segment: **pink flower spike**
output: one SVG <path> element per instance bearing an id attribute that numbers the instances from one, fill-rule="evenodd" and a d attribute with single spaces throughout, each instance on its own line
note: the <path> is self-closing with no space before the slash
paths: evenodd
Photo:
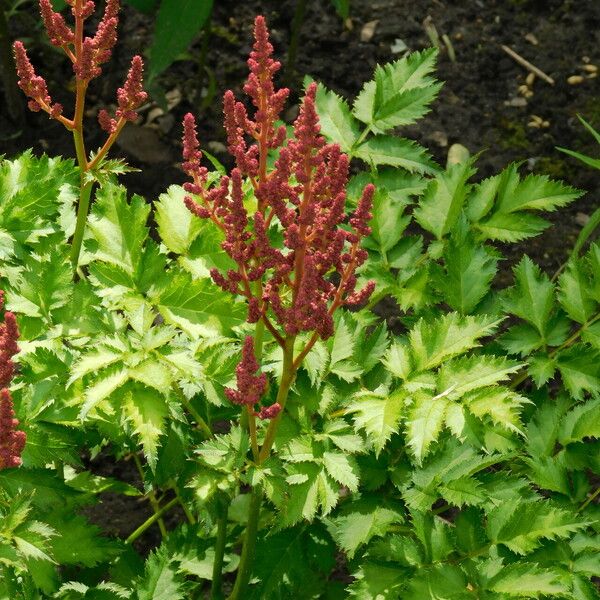
<path id="1" fill-rule="evenodd" d="M 265 373 L 255 374 L 260 368 L 254 353 L 254 341 L 251 336 L 247 336 L 242 351 L 242 358 L 236 368 L 237 390 L 225 388 L 225 393 L 232 403 L 240 405 L 253 406 L 258 403 L 266 391 L 267 383 L 267 379 Z"/>
<path id="2" fill-rule="evenodd" d="M 135 121 L 138 115 L 136 111 L 147 99 L 148 95 L 143 89 L 143 61 L 141 57 L 137 55 L 133 57 L 124 86 L 118 89 L 117 94 L 118 103 L 119 107 L 116 113 L 117 118 L 122 118 L 128 121 Z"/>
<path id="3" fill-rule="evenodd" d="M 101 109 L 98 114 L 98 121 L 101 128 L 109 134 L 111 134 L 115 132 L 117 128 L 117 121 L 113 118 L 110 115 L 105 109 Z"/>
<path id="4" fill-rule="evenodd" d="M 16 429 L 19 423 L 15 416 L 12 399 L 8 389 L 5 388 L 0 391 L 0 470 L 4 469 L 17 467 L 21 465 L 21 455 L 25 446 L 26 436 L 24 432 Z"/>
<path id="5" fill-rule="evenodd" d="M 275 403 L 269 406 L 262 407 L 260 411 L 257 415 L 261 420 L 267 420 L 275 418 L 281 411 L 281 406 L 279 403 Z"/>
<path id="6" fill-rule="evenodd" d="M 31 110 L 36 112 L 43 109 L 50 113 L 54 117 L 59 116 L 62 112 L 62 106 L 59 104 L 52 105 L 52 100 L 48 92 L 46 83 L 43 77 L 37 75 L 30 61 L 24 46 L 21 41 L 15 41 L 13 46 L 17 71 L 19 78 L 18 85 L 30 99 L 29 106 Z"/>
<path id="7" fill-rule="evenodd" d="M 200 164 L 202 157 L 202 153 L 200 150 L 200 145 L 197 134 L 197 130 L 195 118 L 191 113 L 187 113 L 184 118 L 183 125 L 183 139 L 182 137 L 184 165 L 183 166 L 184 171 L 191 177 L 198 174 L 203 180 L 206 174 L 206 169 L 203 169 Z"/>
<path id="8" fill-rule="evenodd" d="M 50 42 L 57 47 L 65 46 L 74 42 L 75 36 L 74 32 L 68 27 L 62 15 L 54 11 L 50 0 L 39 0 L 39 7 Z"/>
<path id="9" fill-rule="evenodd" d="M 107 0 L 103 17 L 98 27 L 96 34 L 93 38 L 97 53 L 96 60 L 98 64 L 104 63 L 110 59 L 113 48 L 117 40 L 118 15 L 120 7 L 119 0 Z"/>
<path id="10" fill-rule="evenodd" d="M 83 40 L 82 49 L 77 61 L 73 66 L 74 73 L 79 80 L 87 82 L 99 76 L 103 72 L 96 62 L 96 46 L 93 38 L 87 37 Z"/>

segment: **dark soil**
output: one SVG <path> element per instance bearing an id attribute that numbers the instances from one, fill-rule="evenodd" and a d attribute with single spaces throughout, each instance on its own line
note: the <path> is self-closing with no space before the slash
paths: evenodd
<path id="1" fill-rule="evenodd" d="M 446 83 L 430 114 L 417 125 L 400 132 L 429 147 L 437 160 L 444 164 L 448 147 L 458 141 L 474 153 L 481 152 L 479 175 L 486 178 L 512 161 L 524 161 L 523 171 L 546 172 L 589 192 L 583 199 L 551 218 L 557 225 L 540 237 L 511 251 L 511 257 L 527 252 L 551 272 L 562 263 L 587 216 L 597 207 L 600 171 L 594 171 L 559 153 L 554 146 L 569 147 L 588 154 L 600 154 L 600 150 L 576 119 L 578 113 L 600 128 L 599 78 L 587 78 L 582 64 L 600 65 L 600 2 L 593 0 L 352 0 L 352 30 L 345 27 L 327 0 L 313 0 L 309 3 L 294 74 L 288 76 L 297 91 L 304 75 L 309 74 L 347 98 L 353 98 L 366 80 L 370 79 L 375 65 L 397 59 L 391 48 L 399 38 L 413 51 L 431 45 L 422 23 L 429 15 L 440 36 L 447 34 L 457 55 L 453 63 L 445 50 L 440 56 L 438 77 Z M 252 20 L 259 12 L 267 16 L 278 55 L 285 61 L 296 2 L 291 0 L 220 0 L 216 5 L 206 64 L 211 76 L 200 76 L 197 61 L 178 61 L 159 81 L 162 88 L 180 99 L 172 109 L 145 127 L 133 128 L 115 152 L 143 171 L 122 178 L 129 188 L 152 201 L 172 183 L 182 183 L 183 175 L 178 167 L 180 120 L 189 109 L 199 115 L 202 143 L 225 163 L 220 97 L 228 87 L 239 93 L 246 74 L 245 60 L 250 49 Z M 105 77 L 92 84 L 88 120 L 89 148 L 100 146 L 102 138 L 94 119 L 98 108 L 114 102 L 115 90 L 120 86 L 131 56 L 148 48 L 152 21 L 126 8 L 120 27 L 121 40 Z M 28 113 L 22 127 L 12 122 L 0 104 L 0 154 L 12 155 L 32 146 L 35 152 L 73 156 L 70 134 L 43 115 Z M 70 107 L 69 83 L 73 77 L 63 57 L 46 46 L 31 14 L 22 14 L 11 20 L 12 35 L 25 38 L 39 72 L 45 76 L 55 99 Z M 143 519 L 138 502 L 127 499 L 127 506 L 108 498 L 104 499 L 102 524 L 113 533 L 127 535 Z M 529 73 L 500 49 L 505 43 L 555 80 L 555 86 L 536 78 L 526 103 L 518 91 Z M 360 41 L 364 24 L 378 20 L 371 40 Z M 548 122 L 546 129 L 529 127 L 533 114 Z M 211 80 L 215 83 L 214 96 L 200 109 Z M 581 83 L 571 86 L 566 80 L 573 75 L 585 76 Z M 201 39 L 191 51 L 197 58 L 201 48 Z"/>

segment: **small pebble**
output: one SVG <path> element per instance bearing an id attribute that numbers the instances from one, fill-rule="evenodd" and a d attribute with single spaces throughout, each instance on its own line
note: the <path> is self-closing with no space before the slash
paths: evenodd
<path id="1" fill-rule="evenodd" d="M 583 226 L 585 226 L 589 221 L 590 217 L 587 213 L 578 212 L 575 216 L 575 221 L 578 225 Z"/>
<path id="2" fill-rule="evenodd" d="M 533 84 L 535 80 L 535 73 L 529 73 L 527 76 L 525 81 L 527 86 L 531 87 Z"/>
<path id="3" fill-rule="evenodd" d="M 592 64 L 584 64 L 582 67 L 583 70 L 589 73 L 595 73 L 598 71 L 598 67 L 596 65 Z"/>
<path id="4" fill-rule="evenodd" d="M 587 76 L 588 79 L 592 79 L 597 77 L 598 75 L 597 71 L 592 73 L 588 73 Z"/>
<path id="5" fill-rule="evenodd" d="M 512 98 L 504 103 L 506 106 L 515 107 L 523 107 L 527 106 L 527 101 L 525 98 L 519 97 L 514 97 L 516 98 Z"/>
<path id="6" fill-rule="evenodd" d="M 364 24 L 361 30 L 360 37 L 360 41 L 364 43 L 368 43 L 373 37 L 377 26 L 380 20 L 373 20 Z"/>
<path id="7" fill-rule="evenodd" d="M 529 33 L 524 36 L 526 40 L 532 44 L 532 45 L 536 46 L 540 43 L 539 42 L 536 36 L 532 33 Z"/>
<path id="8" fill-rule="evenodd" d="M 587 56 L 583 56 L 582 58 L 582 62 L 585 63 L 590 63 L 590 58 Z"/>
<path id="9" fill-rule="evenodd" d="M 529 91 L 530 91 L 528 86 L 526 85 L 520 85 L 518 88 L 519 95 L 526 96 Z"/>
<path id="10" fill-rule="evenodd" d="M 567 78 L 567 83 L 570 85 L 576 85 L 580 84 L 584 81 L 584 77 L 583 77 L 579 75 L 573 75 Z"/>

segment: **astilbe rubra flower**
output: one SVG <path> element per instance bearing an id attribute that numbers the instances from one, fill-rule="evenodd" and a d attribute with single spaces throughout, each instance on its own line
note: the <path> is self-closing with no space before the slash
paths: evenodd
<path id="1" fill-rule="evenodd" d="M 70 28 L 61 14 L 54 11 L 50 0 L 39 0 L 39 5 L 45 28 L 52 44 L 63 49 L 71 61 L 76 79 L 79 105 L 90 81 L 102 74 L 101 65 L 109 60 L 117 40 L 118 13 L 120 6 L 119 0 L 107 0 L 103 16 L 94 35 L 85 37 L 83 28 L 85 20 L 91 16 L 95 9 L 95 3 L 91 0 L 68 0 L 75 22 L 75 29 Z M 81 125 L 80 120 L 83 112 L 71 119 L 62 117 L 63 108 L 60 104 L 52 102 L 45 80 L 35 72 L 22 42 L 16 41 L 13 46 L 19 79 L 18 84 L 30 99 L 29 106 L 32 111 L 43 110 L 71 130 L 78 130 Z M 114 120 L 104 109 L 99 112 L 99 121 L 103 129 L 112 134 L 116 132 L 128 121 L 134 121 L 137 117 L 136 110 L 147 100 L 147 95 L 142 89 L 143 62 L 139 56 L 134 56 L 124 87 L 119 89 L 117 93 L 118 109 Z"/>
<path id="2" fill-rule="evenodd" d="M 254 354 L 254 339 L 250 336 L 246 336 L 242 351 L 242 358 L 236 369 L 236 376 L 237 390 L 229 388 L 225 388 L 225 393 L 231 402 L 235 404 L 246 406 L 253 410 L 254 406 L 259 403 L 267 388 L 267 376 L 263 373 L 255 374 L 261 369 Z M 261 418 L 273 418 L 279 411 L 279 405 L 275 404 L 268 407 L 263 408 L 260 412 L 255 414 Z"/>
<path id="3" fill-rule="evenodd" d="M 15 368 L 12 358 L 18 351 L 17 341 L 19 334 L 15 316 L 12 312 L 6 311 L 4 319 L 4 323 L 0 325 L 0 389 L 0 428 L 0 469 L 16 467 L 21 464 L 21 454 L 25 445 L 26 437 L 24 432 L 17 430 L 19 422 L 15 417 L 12 399 L 8 389 L 14 373 Z M 4 294 L 0 290 L 0 310 L 4 307 Z"/>
<path id="4" fill-rule="evenodd" d="M 222 231 L 225 238 L 221 246 L 237 266 L 224 274 L 214 268 L 211 272 L 212 278 L 222 289 L 247 298 L 249 322 L 262 322 L 284 349 L 301 331 L 313 333 L 293 364 L 296 369 L 318 338 L 327 339 L 334 331 L 333 312 L 342 305 L 358 305 L 367 301 L 375 286 L 374 281 L 357 291 L 356 269 L 367 259 L 367 252 L 360 247 L 361 240 L 371 232 L 369 225 L 374 187 L 366 185 L 355 211 L 348 219 L 345 209 L 349 161 L 337 144 L 327 144 L 322 136 L 315 104 L 317 87 L 314 83 L 308 87 L 295 123 L 293 137 L 286 142 L 285 126 L 275 127 L 289 91 L 275 89 L 272 78 L 281 65 L 272 58 L 273 51 L 264 18 L 259 16 L 255 22 L 255 41 L 249 61 L 250 74 L 244 88 L 256 110 L 252 120 L 241 102 L 236 101 L 231 90 L 224 95 L 224 118 L 229 150 L 237 163 L 229 176 L 222 177 L 219 184 L 212 187 L 207 185 L 207 170 L 200 165 L 201 157 L 194 118 L 190 113 L 184 117 L 183 149 L 184 169 L 193 181 L 183 186 L 190 195 L 185 198 L 187 208 L 198 217 L 211 219 Z M 248 215 L 244 202 L 244 175 L 248 179 L 257 200 L 257 211 L 252 215 Z M 274 247 L 268 232 L 278 221 L 283 231 L 283 247 Z M 230 400 L 239 404 L 244 396 L 238 382 L 238 392 L 229 391 Z M 267 173 L 267 155 L 270 150 L 277 153 L 273 169 Z M 249 362 L 243 358 L 239 368 Z"/>

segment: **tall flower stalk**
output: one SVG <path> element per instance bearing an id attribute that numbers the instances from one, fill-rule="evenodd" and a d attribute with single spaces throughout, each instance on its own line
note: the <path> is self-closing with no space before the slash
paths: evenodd
<path id="1" fill-rule="evenodd" d="M 96 153 L 88 155 L 85 142 L 83 121 L 87 91 L 91 81 L 102 74 L 101 65 L 109 60 L 117 40 L 119 0 L 107 0 L 103 16 L 94 35 L 86 36 L 84 32 L 85 22 L 95 11 L 95 3 L 91 0 L 66 0 L 71 9 L 74 20 L 74 27 L 70 27 L 60 13 L 54 12 L 50 0 L 39 0 L 39 7 L 50 42 L 55 46 L 62 49 L 71 61 L 75 77 L 75 106 L 72 118 L 64 117 L 62 105 L 52 100 L 43 77 L 37 75 L 22 42 L 16 41 L 13 46 L 19 80 L 18 85 L 29 98 L 29 108 L 35 112 L 43 111 L 73 133 L 77 161 L 80 169 L 80 195 L 77 213 L 76 227 L 71 246 L 71 259 L 73 270 L 77 269 L 94 180 L 93 171 L 99 167 L 127 122 L 137 120 L 137 110 L 148 98 L 142 86 L 143 72 L 143 62 L 140 56 L 134 56 L 124 84 L 117 92 L 118 109 L 113 117 L 104 109 L 99 112 L 98 118 L 100 126 L 107 134 L 106 140 Z"/>
<path id="2" fill-rule="evenodd" d="M 248 426 L 254 463 L 260 465 L 270 456 L 287 400 L 298 370 L 317 340 L 330 338 L 334 332 L 334 311 L 343 306 L 356 306 L 365 303 L 374 289 L 374 281 L 357 291 L 356 269 L 367 259 L 367 252 L 361 248 L 361 239 L 370 233 L 369 222 L 374 187 L 367 184 L 354 212 L 347 216 L 345 209 L 349 160 L 336 144 L 326 144 L 321 134 L 315 105 L 316 83 L 308 87 L 290 138 L 286 140 L 286 126 L 276 124 L 290 91 L 275 88 L 273 78 L 281 64 L 272 58 L 273 52 L 264 18 L 259 16 L 255 21 L 253 50 L 248 61 L 250 73 L 244 88 L 254 108 L 253 118 L 230 90 L 224 95 L 224 115 L 229 151 L 235 160 L 235 168 L 216 185 L 208 186 L 208 171 L 203 165 L 194 117 L 190 114 L 185 116 L 183 142 L 184 168 L 193 181 L 186 184 L 186 206 L 195 216 L 212 221 L 223 233 L 222 247 L 237 266 L 224 273 L 213 268 L 210 276 L 219 287 L 247 301 L 247 322 L 256 324 L 255 335 L 245 339 L 240 363 L 237 368 L 237 389 L 225 390 L 229 400 L 243 408 Z M 243 599 L 250 579 L 262 496 L 261 489 L 254 489 L 239 569 L 231 599 Z M 283 368 L 275 403 L 264 407 L 261 402 L 267 388 L 267 376 L 259 371 L 264 330 L 269 332 L 283 351 Z M 273 243 L 275 230 L 282 232 L 282 244 Z M 251 190 L 252 200 L 247 200 L 247 190 Z M 275 160 L 269 169 L 269 156 Z M 252 214 L 248 205 L 257 206 Z"/>

